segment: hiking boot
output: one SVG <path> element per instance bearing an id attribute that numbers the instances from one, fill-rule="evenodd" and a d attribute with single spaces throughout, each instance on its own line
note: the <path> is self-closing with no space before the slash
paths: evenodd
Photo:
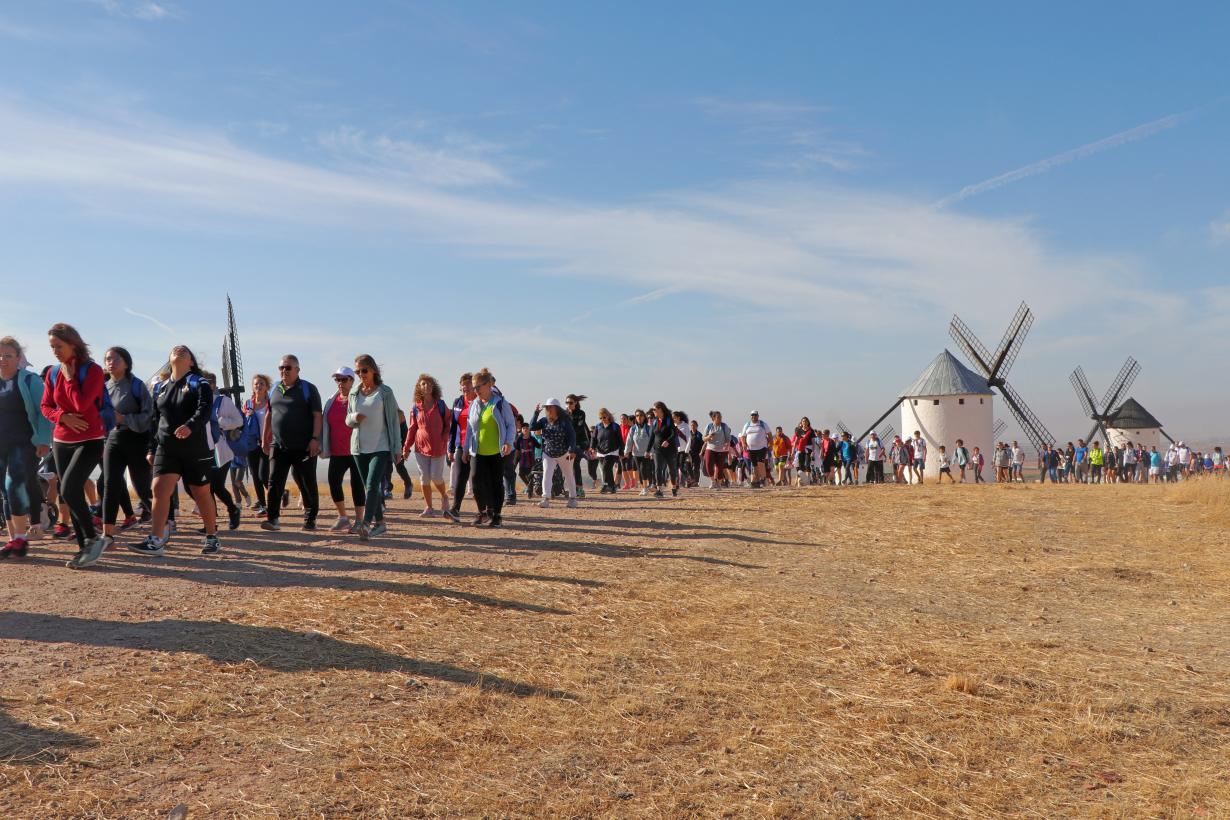
<path id="1" fill-rule="evenodd" d="M 349 518 L 346 516 L 339 516 L 336 522 L 329 530 L 333 532 L 338 532 L 347 531 L 350 527 L 351 523 Z"/>
<path id="2" fill-rule="evenodd" d="M 85 550 L 79 552 L 77 556 L 65 565 L 69 568 L 83 568 L 92 565 L 100 559 L 103 552 L 107 550 L 114 541 L 111 537 L 103 535 L 88 544 Z"/>
<path id="3" fill-rule="evenodd" d="M 238 506 L 234 506 L 228 510 L 228 527 L 231 531 L 238 529 L 240 525 L 241 511 Z"/>
<path id="4" fill-rule="evenodd" d="M 274 518 L 270 518 L 260 523 L 260 529 L 268 531 L 280 531 L 280 527 L 278 519 Z"/>
<path id="5" fill-rule="evenodd" d="M 27 556 L 28 552 L 28 543 L 26 538 L 14 538 L 6 543 L 0 550 L 0 559 L 15 558 L 23 558 Z"/>
<path id="6" fill-rule="evenodd" d="M 221 545 L 217 533 L 206 535 L 203 548 L 201 552 L 202 555 L 215 555 L 219 553 L 221 549 Z"/>
<path id="7" fill-rule="evenodd" d="M 140 543 L 127 545 L 129 550 L 140 554 L 159 556 L 164 554 L 168 538 L 164 538 L 160 539 L 151 533 Z"/>

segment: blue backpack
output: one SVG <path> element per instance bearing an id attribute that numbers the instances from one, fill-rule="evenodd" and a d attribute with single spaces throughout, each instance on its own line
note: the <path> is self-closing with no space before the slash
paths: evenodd
<path id="1" fill-rule="evenodd" d="M 96 404 L 105 433 L 109 433 L 116 425 L 115 411 L 108 391 L 105 384 L 106 380 L 104 375 L 104 384 L 100 398 Z M 94 362 L 87 362 L 80 367 L 78 374 L 78 382 L 83 384 L 91 366 L 102 368 Z M 48 378 L 50 386 L 54 389 L 61 367 L 55 366 L 50 369 Z"/>
<path id="2" fill-rule="evenodd" d="M 244 408 L 245 413 L 243 426 L 236 431 L 238 435 L 230 442 L 230 446 L 237 459 L 246 460 L 248 455 L 259 448 L 261 437 L 261 429 L 259 417 L 253 411 L 251 401 L 245 401 Z"/>

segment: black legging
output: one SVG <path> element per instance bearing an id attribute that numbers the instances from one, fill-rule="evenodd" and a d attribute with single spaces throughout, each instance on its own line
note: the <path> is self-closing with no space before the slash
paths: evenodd
<path id="1" fill-rule="evenodd" d="M 249 469 L 255 491 L 257 503 L 262 508 L 267 507 L 266 492 L 270 477 L 270 463 L 269 458 L 259 447 L 248 453 Z"/>
<path id="2" fill-rule="evenodd" d="M 660 448 L 654 451 L 653 457 L 656 479 L 656 485 L 659 490 L 663 489 L 669 479 L 672 486 L 678 487 L 677 468 L 677 450 Z"/>
<path id="3" fill-rule="evenodd" d="M 602 470 L 603 480 L 603 485 L 611 489 L 616 489 L 615 474 L 615 467 L 619 460 L 618 454 L 613 453 L 611 454 L 598 454 L 598 461 L 592 462 L 596 466 L 600 462 Z"/>
<path id="4" fill-rule="evenodd" d="M 58 475 L 60 497 L 69 509 L 76 539 L 81 550 L 85 550 L 87 542 L 92 541 L 97 537 L 85 495 L 85 483 L 102 461 L 104 442 L 102 438 L 79 443 L 53 442 L 52 449 Z"/>
<path id="5" fill-rule="evenodd" d="M 101 482 L 105 525 L 114 525 L 118 517 L 118 512 L 121 507 L 127 516 L 131 516 L 133 511 L 125 478 L 126 471 L 141 502 L 146 510 L 152 510 L 151 491 L 151 469 L 147 459 L 149 436 L 145 433 L 137 433 L 126 429 L 116 428 L 107 437 L 103 451 L 103 474 Z"/>
<path id="6" fill-rule="evenodd" d="M 363 480 L 354 458 L 348 454 L 344 456 L 334 456 L 329 459 L 328 472 L 328 483 L 332 500 L 336 503 L 342 503 L 345 497 L 343 479 L 349 471 L 352 501 L 355 507 L 363 506 L 365 499 L 365 490 Z"/>
<path id="7" fill-rule="evenodd" d="M 229 514 L 237 506 L 227 486 L 227 480 L 229 476 L 229 466 L 214 466 L 210 473 L 210 489 L 213 496 L 221 501 Z M 186 484 L 185 489 L 191 494 Z"/>
<path id="8" fill-rule="evenodd" d="M 492 455 L 478 455 L 472 456 L 474 480 L 474 495 L 480 514 L 484 513 L 497 519 L 501 514 L 504 500 L 503 485 L 503 470 L 504 458 L 500 453 Z"/>

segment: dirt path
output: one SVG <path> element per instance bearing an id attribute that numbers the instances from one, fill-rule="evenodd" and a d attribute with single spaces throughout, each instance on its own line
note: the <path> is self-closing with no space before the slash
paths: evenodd
<path id="1" fill-rule="evenodd" d="M 38 549 L 27 562 L 1 565 L 0 805 L 6 817 L 160 817 L 181 801 L 197 816 L 631 815 L 797 814 L 962 816 L 1230 812 L 1223 750 L 1230 733 L 1229 562 L 1225 527 L 1169 500 L 1163 488 L 886 488 L 697 493 L 676 500 L 591 496 L 578 511 L 516 506 L 503 530 L 489 531 L 418 518 L 419 500 L 393 502 L 390 538 L 365 543 L 320 532 L 263 533 L 250 522 L 226 539 L 222 558 L 201 558 L 197 537 L 178 537 L 163 559 L 112 552 L 95 571 L 64 570 L 65 545 Z M 1085 512 L 1092 504 L 1120 523 L 1091 543 Z M 973 694 L 951 689 L 953 674 L 968 674 Z"/>

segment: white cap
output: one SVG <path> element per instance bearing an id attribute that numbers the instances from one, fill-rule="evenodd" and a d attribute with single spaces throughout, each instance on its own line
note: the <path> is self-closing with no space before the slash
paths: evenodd
<path id="1" fill-rule="evenodd" d="M 347 378 L 354 378 L 355 372 L 350 366 L 340 366 L 332 375 L 335 377 L 341 376 Z"/>
<path id="2" fill-rule="evenodd" d="M 750 411 L 749 416 L 759 416 L 758 410 L 753 409 L 755 410 Z"/>
<path id="3" fill-rule="evenodd" d="M 549 406 L 553 406 L 560 409 L 563 409 L 563 405 L 561 401 L 557 398 L 552 397 L 547 399 L 543 404 L 544 407 Z"/>

